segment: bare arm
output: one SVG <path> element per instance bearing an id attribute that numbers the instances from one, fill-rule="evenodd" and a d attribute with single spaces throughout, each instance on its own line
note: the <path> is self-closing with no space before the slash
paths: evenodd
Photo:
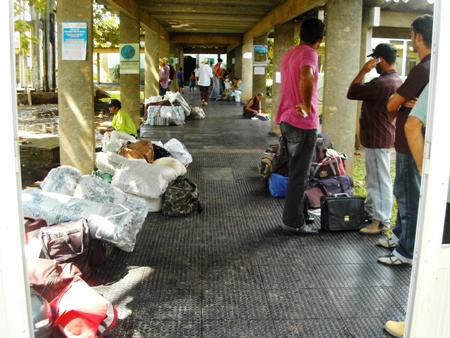
<path id="1" fill-rule="evenodd" d="M 256 110 L 252 108 L 252 107 L 254 103 L 254 99 L 251 99 L 248 104 L 246 110 L 248 110 L 255 113 L 256 114 L 260 113 L 259 112 L 259 111 Z"/>
<path id="2" fill-rule="evenodd" d="M 365 75 L 369 72 L 374 68 L 376 67 L 378 59 L 375 58 L 368 61 L 365 64 L 351 83 L 349 87 L 348 93 L 353 85 L 363 82 Z"/>
<path id="3" fill-rule="evenodd" d="M 387 104 L 387 108 L 389 115 L 389 116 L 392 120 L 396 118 L 397 116 L 398 111 L 400 107 L 406 100 L 406 99 L 397 93 L 394 93 L 390 98 Z"/>
<path id="4" fill-rule="evenodd" d="M 423 125 L 422 121 L 416 117 L 410 116 L 407 121 L 405 125 L 405 132 L 409 147 L 411 151 L 418 169 L 419 173 L 422 174 L 422 170 L 424 147 L 424 139 L 422 131 Z"/>
<path id="5" fill-rule="evenodd" d="M 314 73 L 313 68 L 309 66 L 301 67 L 301 72 L 299 84 L 300 95 L 301 95 L 303 102 L 297 105 L 296 108 L 297 112 L 301 114 L 302 109 L 306 111 L 310 115 L 311 111 L 312 96 L 314 87 Z"/>

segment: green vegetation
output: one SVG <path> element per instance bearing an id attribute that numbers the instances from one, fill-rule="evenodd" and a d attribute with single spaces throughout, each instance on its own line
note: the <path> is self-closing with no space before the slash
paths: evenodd
<path id="1" fill-rule="evenodd" d="M 355 157 L 353 171 L 353 177 L 355 185 L 355 193 L 361 196 L 366 197 L 367 193 L 366 191 L 365 176 L 366 171 L 365 170 L 365 165 L 364 156 L 359 155 Z M 391 220 L 391 227 L 395 226 L 395 222 L 397 217 L 397 203 L 394 197 Z M 394 183 L 395 177 L 395 160 L 391 160 L 391 176 Z"/>

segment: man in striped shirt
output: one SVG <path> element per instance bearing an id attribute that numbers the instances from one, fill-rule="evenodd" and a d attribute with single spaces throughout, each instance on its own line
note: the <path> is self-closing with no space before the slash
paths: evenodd
<path id="1" fill-rule="evenodd" d="M 386 105 L 389 99 L 395 92 L 402 82 L 395 69 L 397 52 L 394 46 L 386 43 L 378 44 L 372 54 L 368 55 L 371 59 L 367 61 L 350 85 L 346 98 L 352 100 L 362 100 L 360 123 L 360 140 L 365 149 L 366 176 L 365 176 L 367 196 L 365 202 L 365 210 L 370 223 L 359 231 L 364 234 L 378 234 L 390 228 L 390 219 L 393 200 L 392 193 L 392 181 L 390 173 L 390 164 L 391 152 L 395 139 L 395 122 L 389 117 Z M 375 68 L 380 76 L 373 79 L 369 82 L 363 83 L 364 76 Z"/>

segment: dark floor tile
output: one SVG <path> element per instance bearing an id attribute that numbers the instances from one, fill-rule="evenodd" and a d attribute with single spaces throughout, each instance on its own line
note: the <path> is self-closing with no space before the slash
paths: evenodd
<path id="1" fill-rule="evenodd" d="M 233 320 L 203 320 L 202 331 L 202 336 L 206 337 L 223 338 L 221 337 L 245 338 L 262 337 L 260 338 L 271 337 L 276 337 L 276 331 L 271 321 L 263 320 L 252 320 L 237 319 Z"/>
<path id="2" fill-rule="evenodd" d="M 277 337 L 290 338 L 298 337 L 313 338 L 348 338 L 353 337 L 342 320 L 334 319 L 301 319 L 297 320 L 275 320 L 274 323 L 277 333 Z"/>

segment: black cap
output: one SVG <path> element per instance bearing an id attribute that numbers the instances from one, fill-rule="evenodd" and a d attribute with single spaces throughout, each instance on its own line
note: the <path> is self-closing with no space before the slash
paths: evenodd
<path id="1" fill-rule="evenodd" d="M 398 56 L 396 48 L 392 45 L 387 43 L 381 43 L 377 45 L 372 54 L 367 55 L 367 57 L 380 57 L 388 58 L 394 56 Z"/>
<path id="2" fill-rule="evenodd" d="M 121 109 L 121 104 L 119 100 L 115 99 L 111 99 L 108 105 L 110 107 L 119 107 L 117 108 Z"/>

